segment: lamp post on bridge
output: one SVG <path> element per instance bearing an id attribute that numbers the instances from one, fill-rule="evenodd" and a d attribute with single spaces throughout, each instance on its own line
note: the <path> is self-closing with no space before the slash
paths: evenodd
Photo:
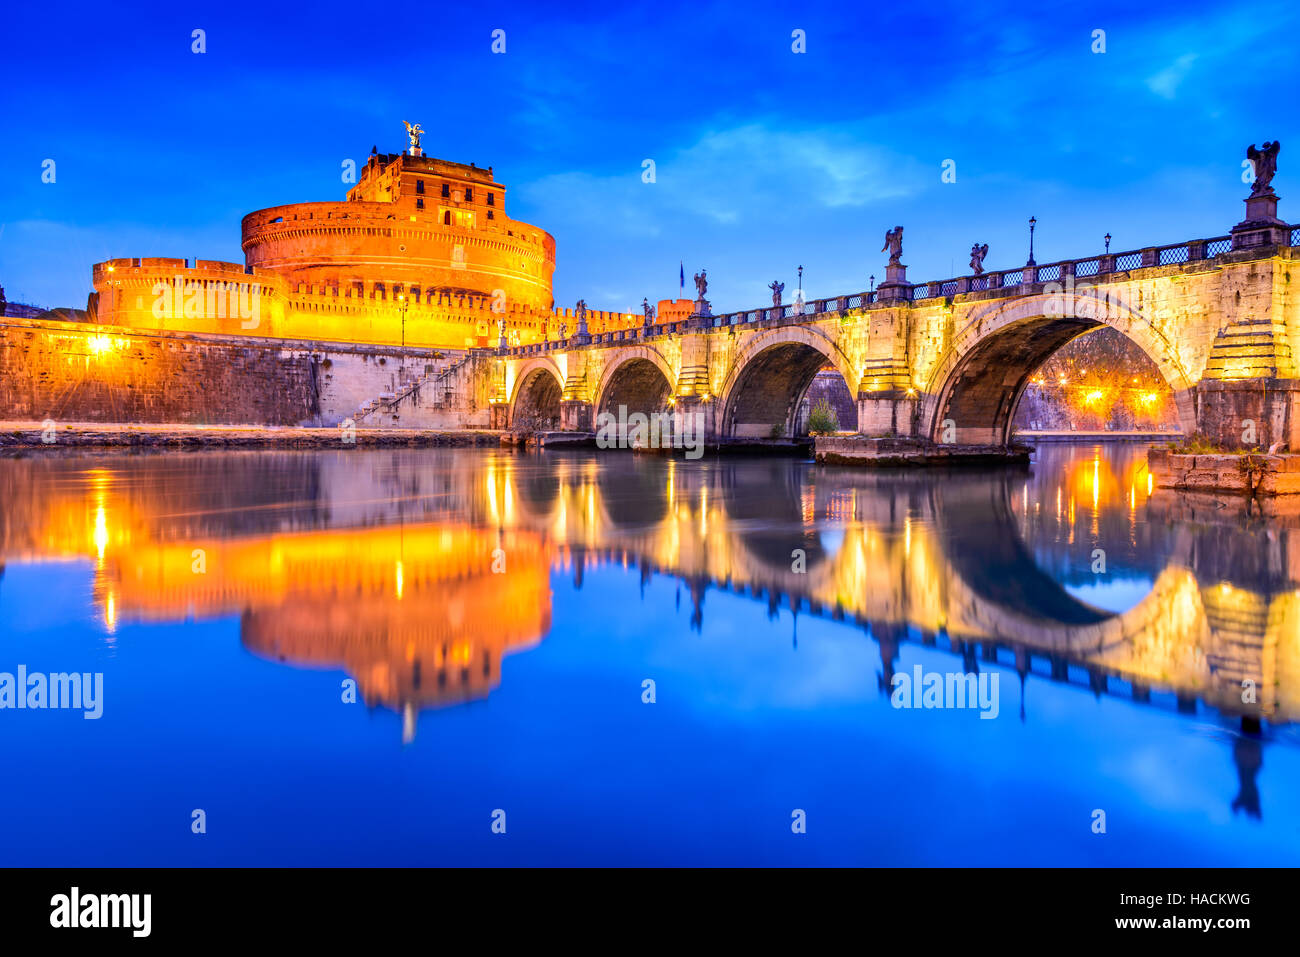
<path id="1" fill-rule="evenodd" d="M 1031 216 L 1029 220 L 1030 234 L 1029 256 L 1027 265 L 1032 266 L 1036 265 L 1034 257 L 1034 234 L 1036 223 L 1036 217 Z"/>
<path id="2" fill-rule="evenodd" d="M 1105 246 L 1105 252 L 1108 256 L 1109 252 L 1109 248 L 1112 238 L 1111 234 L 1107 233 L 1104 238 Z"/>
<path id="3" fill-rule="evenodd" d="M 405 322 L 408 305 L 406 293 L 403 293 L 398 295 L 399 305 L 399 310 L 401 322 L 401 345 L 400 368 L 404 372 L 405 350 Z"/>

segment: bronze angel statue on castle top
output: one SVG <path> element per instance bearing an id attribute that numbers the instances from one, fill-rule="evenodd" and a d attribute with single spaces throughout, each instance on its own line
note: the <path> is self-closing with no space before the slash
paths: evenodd
<path id="1" fill-rule="evenodd" d="M 407 133 L 411 148 L 413 152 L 420 149 L 420 141 L 424 131 L 422 129 L 419 123 L 413 125 L 407 121 L 403 121 L 406 127 Z"/>

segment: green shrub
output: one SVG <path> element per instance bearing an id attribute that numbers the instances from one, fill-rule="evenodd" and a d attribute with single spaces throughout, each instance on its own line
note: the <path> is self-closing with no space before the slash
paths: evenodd
<path id="1" fill-rule="evenodd" d="M 808 432 L 813 435 L 825 435 L 839 431 L 838 417 L 836 412 L 823 397 L 810 412 L 808 420 Z"/>

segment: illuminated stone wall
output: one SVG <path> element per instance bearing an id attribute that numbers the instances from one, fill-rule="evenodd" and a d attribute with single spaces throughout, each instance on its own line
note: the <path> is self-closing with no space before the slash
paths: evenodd
<path id="1" fill-rule="evenodd" d="M 268 340 L 254 338 L 145 333 L 119 327 L 9 319 L 0 321 L 0 419 L 34 421 L 298 425 L 333 425 L 356 414 L 364 402 L 399 388 L 403 360 L 411 372 L 440 368 L 448 361 L 427 350 L 407 350 L 405 355 L 392 348 Z"/>

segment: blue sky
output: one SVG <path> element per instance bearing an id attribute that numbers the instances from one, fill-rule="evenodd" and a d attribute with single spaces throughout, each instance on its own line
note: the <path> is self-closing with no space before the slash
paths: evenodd
<path id="1" fill-rule="evenodd" d="M 793 291 L 799 264 L 812 297 L 860 291 L 884 272 L 883 233 L 905 225 L 904 259 L 913 282 L 963 274 L 972 242 L 990 243 L 989 268 L 1024 264 L 1029 216 L 1037 216 L 1037 261 L 1094 254 L 1109 231 L 1116 251 L 1225 233 L 1244 213 L 1241 163 L 1248 143 L 1280 138 L 1281 216 L 1300 221 L 1287 202 L 1298 120 L 1286 97 L 1300 79 L 1300 8 L 1293 3 L 1217 4 L 1153 2 L 1145 4 L 831 4 L 569 4 L 563 12 L 503 1 L 490 9 L 258 4 L 26 4 L 7 11 L 0 164 L 0 279 L 11 301 L 84 306 L 93 262 L 116 256 L 182 256 L 240 261 L 239 217 L 280 202 L 342 199 L 341 163 L 405 146 L 402 119 L 423 123 L 428 153 L 493 168 L 508 188 L 507 211 L 557 237 L 556 302 L 617 309 L 676 294 L 679 259 L 689 273 L 707 266 L 715 311 L 764 304 L 774 277 Z M 189 52 L 194 28 L 206 30 L 207 53 Z M 506 30 L 506 54 L 491 53 L 492 30 Z M 56 183 L 41 183 L 42 160 L 56 160 Z M 644 159 L 656 161 L 656 183 L 641 182 Z M 805 30 L 807 53 L 790 50 L 795 29 Z M 1106 53 L 1092 53 L 1093 30 L 1105 30 Z M 940 181 L 946 159 L 956 163 L 956 183 Z"/>

